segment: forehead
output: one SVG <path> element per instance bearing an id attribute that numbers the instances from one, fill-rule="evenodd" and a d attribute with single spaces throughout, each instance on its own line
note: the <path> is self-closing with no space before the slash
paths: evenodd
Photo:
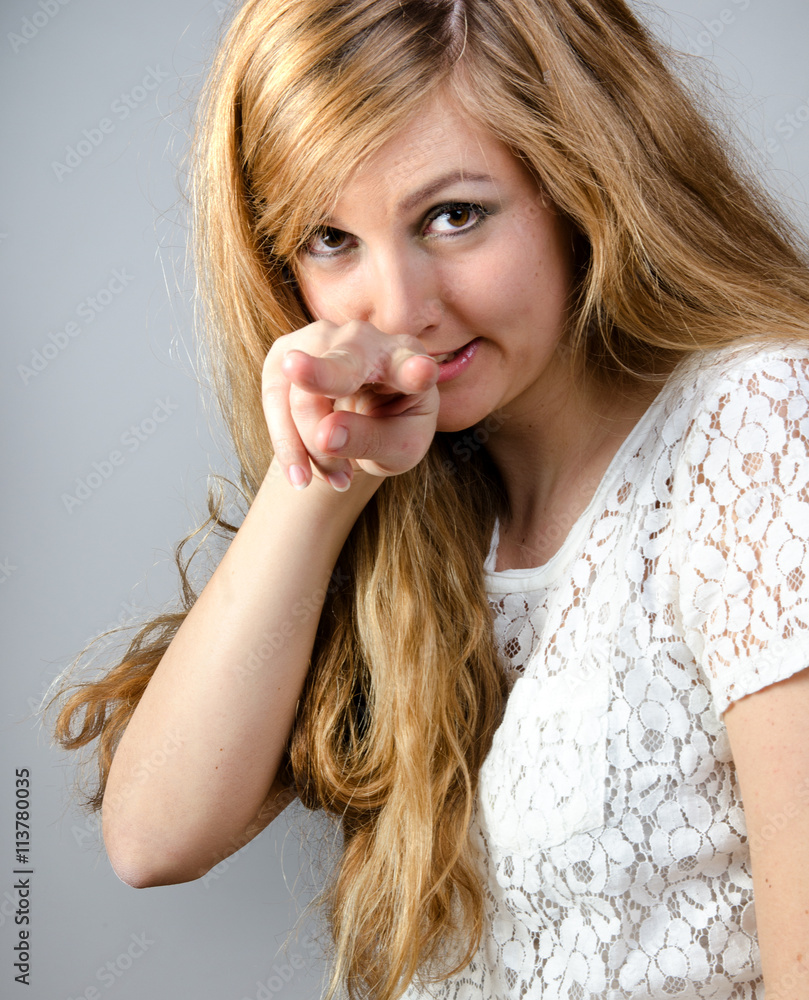
<path id="1" fill-rule="evenodd" d="M 533 182 L 527 170 L 506 145 L 439 91 L 432 97 L 392 136 L 359 163 L 348 179 L 334 205 L 332 216 L 342 214 L 372 201 L 376 209 L 403 212 L 413 209 L 419 200 L 454 182 L 490 183 Z"/>

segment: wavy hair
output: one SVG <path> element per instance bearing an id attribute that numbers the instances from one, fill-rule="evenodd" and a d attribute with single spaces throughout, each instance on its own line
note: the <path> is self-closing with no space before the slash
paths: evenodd
<path id="1" fill-rule="evenodd" d="M 241 497 L 250 505 L 273 457 L 260 397 L 263 360 L 275 339 L 310 322 L 295 281 L 297 254 L 323 220 L 358 162 L 380 147 L 439 87 L 526 163 L 573 228 L 577 266 L 570 325 L 562 345 L 574 370 L 588 374 L 615 392 L 656 388 L 685 354 L 751 336 L 806 337 L 809 309 L 807 249 L 773 201 L 752 181 L 677 75 L 672 55 L 645 29 L 622 0 L 247 0 L 228 26 L 201 96 L 192 150 L 195 253 L 207 357 L 218 402 L 238 456 Z M 351 584 L 326 596 L 299 711 L 288 745 L 287 774 L 304 804 L 339 817 L 344 835 L 339 862 L 324 894 L 337 955 L 329 997 L 344 983 L 350 996 L 395 1000 L 414 977 L 435 982 L 467 965 L 481 939 L 485 901 L 469 831 L 480 769 L 507 696 L 481 573 L 495 517 L 509 509 L 502 482 L 483 448 L 459 458 L 458 437 L 439 433 L 420 465 L 383 483 L 346 540 L 339 565 L 350 568 Z M 54 734 L 64 748 L 94 747 L 97 776 L 85 802 L 98 810 L 114 750 L 154 670 L 196 597 L 180 554 L 195 532 L 178 544 L 175 555 L 182 582 L 182 604 L 144 624 L 119 662 L 100 678 L 63 688 Z M 230 538 L 238 529 L 224 517 L 224 496 L 209 492 L 207 526 Z"/>

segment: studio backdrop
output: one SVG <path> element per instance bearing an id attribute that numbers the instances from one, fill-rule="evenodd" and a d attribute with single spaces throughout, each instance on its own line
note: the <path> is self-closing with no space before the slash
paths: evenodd
<path id="1" fill-rule="evenodd" d="M 324 969 L 314 924 L 304 910 L 321 877 L 318 829 L 297 803 L 246 846 L 196 882 L 138 890 L 118 880 L 103 850 L 98 820 L 80 812 L 71 796 L 75 760 L 54 748 L 37 714 L 44 693 L 89 639 L 118 624 L 136 621 L 174 603 L 180 590 L 172 549 L 203 519 L 209 473 L 237 474 L 196 357 L 192 277 L 185 261 L 184 160 L 194 99 L 230 7 L 198 0 L 4 0 L 0 9 L 0 81 L 3 155 L 0 213 L 0 266 L 2 273 L 3 538 L 0 547 L 0 607 L 3 615 L 2 706 L 2 768 L 0 775 L 0 996 L 30 1000 L 309 1000 L 320 996 Z M 739 131 L 742 152 L 805 228 L 809 174 L 809 4 L 804 0 L 671 0 L 636 5 L 640 15 L 683 53 L 690 77 L 704 81 L 725 124 Z M 214 557 L 196 571 L 199 588 L 216 564 Z"/>

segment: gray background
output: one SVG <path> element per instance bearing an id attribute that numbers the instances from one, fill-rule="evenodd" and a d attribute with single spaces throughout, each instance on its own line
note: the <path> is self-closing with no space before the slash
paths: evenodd
<path id="1" fill-rule="evenodd" d="M 178 589 L 172 547 L 200 521 L 209 470 L 232 474 L 226 443 L 195 378 L 191 284 L 183 269 L 184 222 L 177 178 L 186 141 L 189 107 L 226 11 L 223 3 L 86 0 L 3 0 L 0 16 L 0 81 L 3 153 L 0 252 L 4 310 L 2 397 L 5 438 L 0 594 L 4 633 L 0 798 L 0 995 L 35 1000 L 144 1000 L 257 1000 L 318 997 L 323 966 L 312 947 L 294 939 L 279 952 L 306 899 L 311 873 L 297 846 L 307 828 L 303 811 L 295 806 L 205 880 L 138 891 L 120 882 L 109 867 L 95 824 L 78 811 L 68 795 L 74 762 L 52 748 L 34 713 L 46 687 L 91 637 L 115 624 L 172 602 Z M 723 117 L 744 132 L 748 155 L 796 216 L 805 221 L 809 170 L 809 4 L 804 0 L 684 0 L 640 8 L 661 33 L 696 58 L 694 72 L 721 82 Z M 14 983 L 13 769 L 28 767 L 32 780 L 31 987 Z M 77 166 L 65 153 L 87 137 L 91 135 Z M 76 504 L 66 500 L 90 475 L 93 485 Z M 115 449 L 124 457 L 116 467 L 104 463 Z M 60 335 L 72 320 L 74 336 Z"/>

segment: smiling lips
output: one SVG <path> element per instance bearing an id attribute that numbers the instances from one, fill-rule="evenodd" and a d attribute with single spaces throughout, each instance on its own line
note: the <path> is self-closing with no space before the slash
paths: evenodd
<path id="1" fill-rule="evenodd" d="M 434 360 L 440 364 L 446 363 L 446 362 L 455 358 L 460 353 L 470 346 L 472 342 L 470 342 L 459 349 L 444 353 L 430 355 Z"/>
<path id="2" fill-rule="evenodd" d="M 458 375 L 472 359 L 478 348 L 481 339 L 477 338 L 456 351 L 432 356 L 440 365 L 438 383 L 444 382 Z"/>

